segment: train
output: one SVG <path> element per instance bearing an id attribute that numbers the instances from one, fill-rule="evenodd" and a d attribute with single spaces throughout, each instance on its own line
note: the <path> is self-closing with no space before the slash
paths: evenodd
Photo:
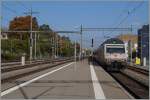
<path id="1" fill-rule="evenodd" d="M 108 39 L 101 44 L 93 53 L 94 60 L 100 64 L 108 71 L 120 71 L 124 69 L 125 69 L 125 64 L 127 60 L 127 53 L 125 45 L 123 41 L 117 38 L 110 38 L 112 39 Z"/>

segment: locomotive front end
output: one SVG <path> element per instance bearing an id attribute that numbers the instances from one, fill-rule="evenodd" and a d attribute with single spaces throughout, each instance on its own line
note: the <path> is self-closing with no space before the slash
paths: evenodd
<path id="1" fill-rule="evenodd" d="M 124 66 L 123 65 L 124 61 L 125 63 L 127 59 L 126 49 L 125 51 L 125 45 L 123 44 L 105 44 L 105 58 L 108 65 L 109 66 L 112 66 L 110 67 L 112 71 L 113 70 L 118 70 L 123 69 Z"/>

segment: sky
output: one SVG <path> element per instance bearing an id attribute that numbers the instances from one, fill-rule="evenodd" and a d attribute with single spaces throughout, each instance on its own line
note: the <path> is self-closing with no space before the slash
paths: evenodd
<path id="1" fill-rule="evenodd" d="M 104 27 L 111 28 L 117 27 L 117 26 L 127 15 L 128 17 L 125 19 L 122 24 L 118 26 L 119 27 L 131 27 L 132 24 L 133 30 L 132 34 L 137 34 L 137 29 L 142 27 L 142 25 L 147 24 L 148 24 L 148 0 L 142 1 L 111 1 L 112 0 L 104 1 L 100 0 L 94 1 L 90 0 L 80 1 L 47 1 L 49 0 L 39 1 L 25 1 L 27 0 L 21 1 L 7 1 L 3 0 L 2 5 L 2 23 L 2 27 L 8 27 L 10 19 L 11 20 L 17 16 L 25 16 L 24 12 L 29 12 L 31 6 L 34 12 L 38 12 L 38 14 L 33 14 L 33 16 L 37 17 L 38 23 L 40 25 L 44 24 L 48 24 L 52 29 L 56 31 L 63 30 L 72 30 L 79 31 L 80 29 L 81 23 L 83 27 L 102 28 Z M 120 34 L 130 33 L 131 32 L 117 31 L 112 32 L 108 31 L 94 31 L 86 32 L 88 31 L 84 32 L 83 33 L 83 46 L 89 48 L 90 48 L 91 44 L 91 40 L 93 37 L 94 41 L 94 47 L 97 48 L 101 43 L 107 39 L 108 38 L 103 38 L 108 36 L 110 37 L 114 37 Z M 75 40 L 79 41 L 80 40 L 80 36 L 76 34 L 60 34 L 62 35 L 66 35 L 70 37 L 73 41 Z M 128 13 L 132 12 L 133 8 L 137 8 L 129 16 Z"/>

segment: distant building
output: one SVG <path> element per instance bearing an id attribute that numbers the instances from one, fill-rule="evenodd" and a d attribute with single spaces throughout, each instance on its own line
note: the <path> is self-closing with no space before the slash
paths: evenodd
<path id="1" fill-rule="evenodd" d="M 143 64 L 143 62 L 144 64 L 143 59 L 146 58 L 146 65 L 149 65 L 149 25 L 143 25 L 143 27 L 142 28 L 138 30 L 138 57 L 142 58 L 141 59 L 141 63 Z"/>

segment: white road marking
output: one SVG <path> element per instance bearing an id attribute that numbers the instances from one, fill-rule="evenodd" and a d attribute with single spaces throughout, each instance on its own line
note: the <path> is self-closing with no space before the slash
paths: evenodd
<path id="1" fill-rule="evenodd" d="M 68 66 L 69 66 L 75 62 L 71 62 L 73 63 L 70 63 L 66 65 L 54 70 L 44 74 L 35 78 L 21 84 L 17 86 L 16 86 L 4 91 L 5 92 L 1 92 L 1 96 L 3 96 L 16 90 L 20 88 L 21 87 L 25 86 L 39 79 L 49 75 L 64 68 Z"/>
<path id="2" fill-rule="evenodd" d="M 93 67 L 94 66 L 90 64 L 91 76 L 93 84 L 94 91 L 95 97 L 95 99 L 106 99 L 103 91 L 101 86 L 100 85 L 99 81 L 96 75 L 95 71 Z"/>

